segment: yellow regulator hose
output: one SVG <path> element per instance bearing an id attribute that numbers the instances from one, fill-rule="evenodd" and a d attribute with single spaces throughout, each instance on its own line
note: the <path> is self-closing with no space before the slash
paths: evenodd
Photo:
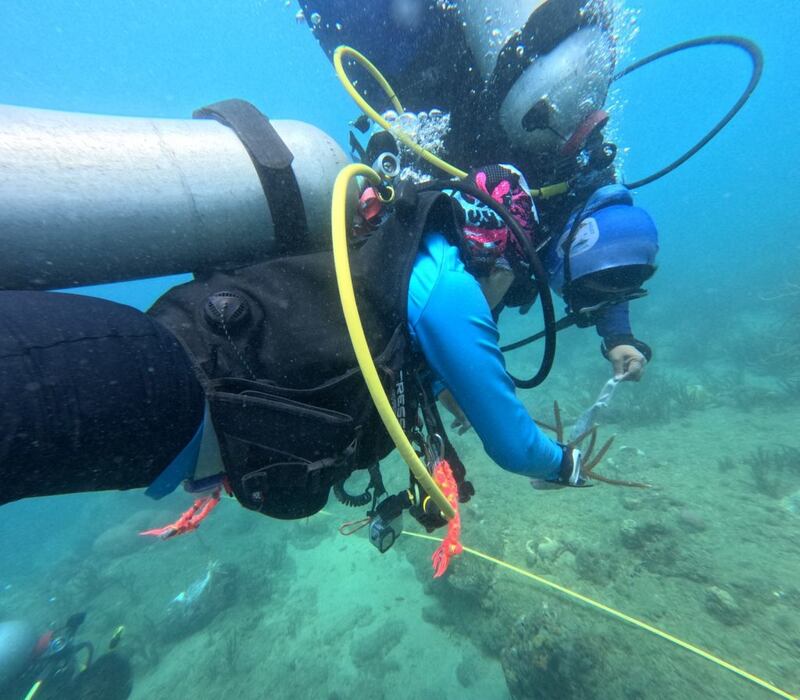
<path id="1" fill-rule="evenodd" d="M 402 105 L 393 89 L 374 64 L 369 61 L 363 54 L 348 46 L 338 46 L 334 52 L 333 60 L 336 73 L 345 89 L 365 114 L 382 127 L 394 135 L 416 154 L 444 172 L 460 179 L 466 178 L 468 173 L 454 166 L 439 158 L 413 141 L 406 133 L 399 129 L 395 128 L 372 107 L 356 89 L 346 74 L 342 61 L 344 57 L 352 58 L 362 65 L 375 79 L 386 94 L 395 110 L 401 114 L 404 110 Z"/>
<path id="2" fill-rule="evenodd" d="M 375 110 L 357 90 L 347 75 L 343 65 L 343 57 L 350 57 L 363 66 L 376 81 L 387 96 L 396 112 L 403 113 L 404 109 L 394 90 L 375 65 L 361 53 L 351 47 L 342 45 L 334 51 L 333 61 L 336 74 L 346 91 L 366 115 L 401 141 L 417 155 L 451 176 L 461 179 L 467 178 L 468 173 L 441 159 L 415 142 L 402 130 L 394 127 Z M 534 189 L 528 190 L 533 198 L 546 199 L 567 193 L 570 188 L 567 181 Z"/>
<path id="3" fill-rule="evenodd" d="M 450 519 L 455 515 L 454 510 L 414 450 L 395 414 L 388 397 L 382 385 L 367 342 L 357 307 L 349 263 L 347 213 L 347 195 L 350 179 L 361 175 L 375 185 L 381 185 L 381 178 L 373 169 L 361 164 L 351 164 L 342 169 L 334 183 L 332 209 L 332 230 L 334 262 L 341 303 L 350 337 L 357 360 L 372 399 L 387 430 L 398 450 L 422 488 L 433 500 L 445 518 Z"/>

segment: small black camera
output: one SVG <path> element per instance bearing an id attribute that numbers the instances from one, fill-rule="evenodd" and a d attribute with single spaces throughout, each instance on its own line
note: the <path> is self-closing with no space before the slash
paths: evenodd
<path id="1" fill-rule="evenodd" d="M 402 513 L 388 520 L 386 520 L 379 515 L 374 518 L 369 526 L 369 537 L 370 541 L 381 553 L 385 553 L 394 543 L 401 533 L 402 529 Z"/>

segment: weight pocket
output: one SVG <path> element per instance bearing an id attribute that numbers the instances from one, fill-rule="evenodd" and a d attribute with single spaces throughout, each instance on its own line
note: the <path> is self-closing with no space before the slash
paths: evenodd
<path id="1" fill-rule="evenodd" d="M 346 414 L 251 388 L 239 393 L 216 391 L 208 396 L 216 430 L 228 437 L 263 447 L 275 452 L 311 462 L 341 453 L 354 439 L 353 418 Z"/>

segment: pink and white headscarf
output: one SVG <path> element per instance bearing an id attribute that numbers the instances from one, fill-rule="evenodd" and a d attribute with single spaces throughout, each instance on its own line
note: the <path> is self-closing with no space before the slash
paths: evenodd
<path id="1" fill-rule="evenodd" d="M 476 275 L 488 274 L 495 265 L 510 267 L 509 255 L 524 259 L 523 251 L 512 232 L 495 211 L 474 197 L 465 193 L 457 192 L 454 196 L 464 211 L 465 217 L 464 233 L 467 241 L 467 267 Z M 477 188 L 505 207 L 518 223 L 533 244 L 535 226 L 538 222 L 537 214 L 524 175 L 511 165 L 489 165 L 480 168 L 470 174 L 469 179 Z"/>

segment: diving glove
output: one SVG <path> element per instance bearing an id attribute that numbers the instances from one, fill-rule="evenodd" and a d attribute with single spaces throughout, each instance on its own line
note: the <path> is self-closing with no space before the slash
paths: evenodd
<path id="1" fill-rule="evenodd" d="M 558 478 L 555 481 L 555 483 L 571 487 L 585 487 L 593 485 L 582 475 L 582 454 L 579 449 L 568 445 L 562 445 L 563 454 Z"/>

